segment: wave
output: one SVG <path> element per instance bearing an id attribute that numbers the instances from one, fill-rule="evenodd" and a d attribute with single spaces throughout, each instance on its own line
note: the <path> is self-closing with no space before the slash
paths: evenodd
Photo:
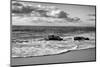
<path id="1" fill-rule="evenodd" d="M 64 41 L 47 41 L 42 39 L 44 38 L 39 38 L 33 39 L 31 39 L 33 40 L 29 43 L 24 44 L 26 43 L 21 44 L 23 43 L 19 44 L 13 44 L 12 51 L 12 57 L 22 57 L 37 56 L 42 56 L 46 55 L 59 54 L 65 52 L 67 52 L 71 50 L 78 50 L 91 48 L 95 48 L 95 33 L 87 33 L 89 34 L 85 33 L 85 34 L 78 35 L 79 36 L 85 36 L 86 38 L 86 36 L 90 38 L 90 40 L 88 41 L 75 41 L 74 42 L 73 37 L 76 36 L 76 35 L 73 36 L 68 36 L 70 37 L 66 36 L 63 37 Z"/>

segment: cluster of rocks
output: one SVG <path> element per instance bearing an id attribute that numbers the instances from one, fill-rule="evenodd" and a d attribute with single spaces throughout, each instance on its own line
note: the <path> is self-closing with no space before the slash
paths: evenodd
<path id="1" fill-rule="evenodd" d="M 47 40 L 55 40 L 60 41 L 65 40 L 59 36 L 55 35 L 50 35 L 46 38 L 44 39 Z M 75 42 L 76 41 L 87 40 L 89 40 L 89 38 L 87 37 L 78 36 L 73 38 Z"/>
<path id="2" fill-rule="evenodd" d="M 49 41 L 61 41 L 65 40 L 61 37 L 57 35 L 48 35 L 48 37 L 46 38 L 44 38 L 44 40 Z M 90 40 L 89 38 L 80 36 L 76 36 L 78 37 L 74 37 L 73 40 L 76 41 L 77 41 Z M 12 40 L 12 43 L 25 43 L 23 44 L 28 43 L 30 42 L 27 40 Z"/>

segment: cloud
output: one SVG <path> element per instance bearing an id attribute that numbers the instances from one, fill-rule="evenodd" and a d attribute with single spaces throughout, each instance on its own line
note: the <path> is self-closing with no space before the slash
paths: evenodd
<path id="1" fill-rule="evenodd" d="M 12 2 L 12 13 L 19 14 L 30 14 L 31 16 L 31 14 L 35 16 L 36 14 L 36 16 L 47 17 L 60 18 L 67 18 L 68 14 L 65 12 L 61 10 L 56 7 L 51 8 L 53 7 L 52 6 L 46 7 L 48 6 L 39 5 L 35 6 L 37 5 L 31 5 L 31 7 L 28 3 L 26 6 L 24 2 L 24 6 L 23 3 L 19 2 Z"/>
<path id="2" fill-rule="evenodd" d="M 96 14 L 88 14 L 88 16 L 96 16 Z"/>
<path id="3" fill-rule="evenodd" d="M 93 18 L 89 19 L 86 20 L 90 21 L 95 21 L 95 19 Z"/>
<path id="4" fill-rule="evenodd" d="M 12 5 L 13 9 L 12 7 L 12 14 L 13 14 L 18 17 L 22 17 L 21 18 L 20 20 L 16 19 L 14 19 L 15 24 L 16 23 L 19 22 L 24 23 L 22 22 L 27 23 L 36 23 L 34 24 L 43 23 L 63 23 L 67 24 L 72 23 L 80 23 L 81 19 L 78 17 L 76 17 L 72 18 L 68 16 L 71 15 L 66 12 L 57 8 L 58 7 L 53 7 L 52 9 L 52 6 L 45 6 L 41 5 L 37 4 L 39 5 L 33 5 L 35 4 L 32 5 L 24 3 L 23 5 L 23 2 L 14 2 Z"/>
<path id="5" fill-rule="evenodd" d="M 88 21 L 95 21 L 96 19 L 95 18 L 96 14 L 88 14 L 89 18 L 89 19 L 86 20 Z"/>
<path id="6" fill-rule="evenodd" d="M 38 9 L 33 7 L 32 7 L 28 5 L 26 6 L 23 4 L 19 2 L 12 2 L 12 13 L 19 14 L 23 14 L 24 13 L 25 14 L 33 12 L 31 11 Z"/>
<path id="7" fill-rule="evenodd" d="M 82 20 L 78 17 L 74 17 L 74 18 L 69 17 L 65 19 L 69 22 L 80 22 Z"/>

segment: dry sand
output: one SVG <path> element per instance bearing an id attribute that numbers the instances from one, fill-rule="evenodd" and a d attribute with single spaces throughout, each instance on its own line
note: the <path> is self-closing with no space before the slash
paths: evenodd
<path id="1" fill-rule="evenodd" d="M 32 65 L 45 64 L 50 64 L 54 63 L 52 64 L 57 63 L 63 63 L 76 62 L 80 62 L 84 61 L 82 62 L 87 61 L 96 61 L 96 49 L 94 48 L 89 48 L 91 49 L 87 49 L 79 50 L 71 51 L 57 55 L 46 56 L 36 57 L 21 58 L 11 58 L 11 65 L 17 66 L 18 64 L 18 66 L 23 65 Z"/>

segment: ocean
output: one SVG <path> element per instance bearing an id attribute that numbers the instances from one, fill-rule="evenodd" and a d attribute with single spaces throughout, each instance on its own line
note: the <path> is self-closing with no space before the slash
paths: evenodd
<path id="1" fill-rule="evenodd" d="M 70 50 L 79 50 L 84 49 L 95 48 L 95 34 L 96 28 L 94 27 L 75 27 L 71 26 L 73 27 L 69 26 L 70 27 L 66 26 L 68 27 L 62 26 L 14 26 L 13 24 L 12 29 L 11 41 L 12 45 L 11 43 L 12 47 L 12 57 L 25 57 L 34 56 L 32 57 L 37 56 L 41 56 L 54 54 L 58 54 L 64 52 L 66 52 Z M 49 36 L 47 35 L 53 35 L 51 34 L 56 35 L 57 35 L 63 38 L 63 41 L 47 41 L 43 39 Z M 74 38 L 75 37 L 79 36 L 84 37 L 90 38 L 88 39 L 90 40 L 75 41 Z M 25 42 L 22 42 L 23 41 Z"/>

